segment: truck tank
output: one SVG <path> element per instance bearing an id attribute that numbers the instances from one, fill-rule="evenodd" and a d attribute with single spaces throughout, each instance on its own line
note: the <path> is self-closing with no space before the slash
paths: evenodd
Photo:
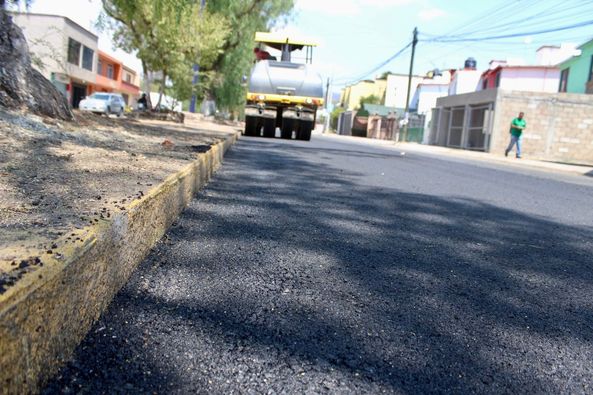
<path id="1" fill-rule="evenodd" d="M 323 82 L 320 74 L 314 71 L 311 65 L 265 60 L 256 63 L 251 72 L 249 83 L 249 91 L 265 94 L 274 94 L 294 96 L 323 98 Z"/>
<path id="2" fill-rule="evenodd" d="M 271 57 L 267 51 L 262 51 L 258 48 L 254 50 L 260 57 L 255 63 L 250 75 L 245 110 L 245 135 L 252 136 L 275 137 L 277 127 L 281 131 L 280 136 L 284 139 L 310 140 L 315 121 L 317 108 L 323 104 L 323 82 L 320 74 L 315 71 L 310 63 L 312 59 L 312 48 L 315 44 L 277 36 L 272 33 L 256 33 L 256 42 L 281 51 L 282 55 L 280 62 Z M 302 64 L 291 61 L 291 52 L 306 48 L 306 62 Z M 261 58 L 261 54 L 265 54 L 265 59 Z"/>

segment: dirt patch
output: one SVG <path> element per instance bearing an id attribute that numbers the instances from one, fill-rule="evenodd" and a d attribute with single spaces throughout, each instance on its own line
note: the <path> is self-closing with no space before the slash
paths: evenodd
<path id="1" fill-rule="evenodd" d="M 107 220 L 116 212 L 122 211 L 127 203 L 140 198 L 170 175 L 182 169 L 200 153 L 208 151 L 210 147 L 237 130 L 233 127 L 204 122 L 192 117 L 183 125 L 167 122 L 112 118 L 90 114 L 76 113 L 74 122 L 64 122 L 11 112 L 0 112 L 0 294 L 16 282 L 24 272 L 30 271 L 43 264 L 43 255 L 52 255 L 59 246 L 55 243 L 75 242 L 79 231 L 102 220 Z"/>

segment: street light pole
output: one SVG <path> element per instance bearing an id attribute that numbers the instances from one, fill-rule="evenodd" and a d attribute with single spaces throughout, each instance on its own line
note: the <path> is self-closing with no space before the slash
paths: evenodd
<path id="1" fill-rule="evenodd" d="M 413 70 L 414 57 L 415 53 L 415 48 L 418 41 L 417 36 L 418 30 L 416 26 L 413 31 L 413 36 L 411 57 L 409 73 L 408 80 L 407 94 L 406 98 L 405 109 L 404 117 L 405 121 L 403 132 L 403 141 L 406 142 L 408 133 L 409 113 L 409 104 L 411 89 Z"/>

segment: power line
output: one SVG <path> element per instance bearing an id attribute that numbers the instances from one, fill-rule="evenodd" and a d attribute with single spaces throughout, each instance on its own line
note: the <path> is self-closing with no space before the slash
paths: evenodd
<path id="1" fill-rule="evenodd" d="M 394 54 L 370 70 L 354 78 L 348 79 L 342 78 L 335 81 L 339 84 L 346 81 L 346 85 L 348 85 L 356 83 L 364 79 L 370 75 L 376 72 L 380 69 L 388 64 L 404 53 L 408 48 L 412 46 L 412 41 Z"/>
<path id="2" fill-rule="evenodd" d="M 464 42 L 472 42 L 492 40 L 507 38 L 526 36 L 530 36 L 548 33 L 561 31 L 573 29 L 586 26 L 593 25 L 593 19 L 588 21 L 582 22 L 576 24 L 554 28 L 528 32 L 516 33 L 495 36 L 472 38 L 471 37 L 465 38 L 444 38 L 442 39 L 436 38 L 429 40 L 424 41 L 431 42 L 447 43 Z"/>

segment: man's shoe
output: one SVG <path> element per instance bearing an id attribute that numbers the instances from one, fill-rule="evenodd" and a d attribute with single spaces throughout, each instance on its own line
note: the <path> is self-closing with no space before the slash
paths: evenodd
<path id="1" fill-rule="evenodd" d="M 517 159 L 521 159 L 522 157 L 518 155 L 516 157 Z"/>
<path id="2" fill-rule="evenodd" d="M 507 150 L 505 150 L 505 157 L 509 157 L 508 156 L 509 151 Z"/>

